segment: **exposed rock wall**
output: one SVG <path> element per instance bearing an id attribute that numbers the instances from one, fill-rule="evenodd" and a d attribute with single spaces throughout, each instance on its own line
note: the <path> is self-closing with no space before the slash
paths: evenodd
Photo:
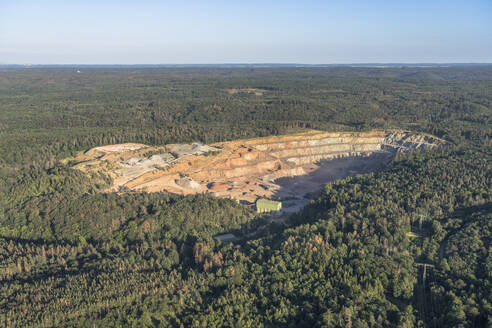
<path id="1" fill-rule="evenodd" d="M 354 156 L 367 156 L 374 153 L 404 151 L 414 149 L 430 149 L 443 146 L 446 142 L 435 137 L 402 131 L 343 132 L 331 133 L 311 130 L 306 132 L 290 135 L 225 142 L 208 146 L 196 143 L 189 145 L 170 145 L 159 147 L 151 147 L 139 144 L 126 144 L 97 147 L 76 158 L 81 162 L 76 166 L 83 170 L 103 170 L 114 178 L 114 190 L 125 187 L 131 190 L 164 191 L 181 194 L 186 194 L 209 191 L 218 196 L 250 199 L 259 196 L 270 196 L 277 187 L 273 180 L 282 177 L 302 175 L 307 173 L 307 166 L 314 165 L 321 160 Z"/>

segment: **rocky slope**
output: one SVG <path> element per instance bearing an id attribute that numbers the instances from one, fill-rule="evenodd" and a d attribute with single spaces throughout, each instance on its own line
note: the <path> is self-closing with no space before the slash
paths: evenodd
<path id="1" fill-rule="evenodd" d="M 227 197 L 252 202 L 258 197 L 274 197 L 279 194 L 280 186 L 274 182 L 279 178 L 306 175 L 319 168 L 320 161 L 329 159 L 367 156 L 377 153 L 392 153 L 414 149 L 431 149 L 443 146 L 446 142 L 435 137 L 403 131 L 341 132 L 333 133 L 312 130 L 296 134 L 219 143 L 208 146 L 197 143 L 191 144 L 176 144 L 159 147 L 153 147 L 141 144 L 128 144 L 112 145 L 94 148 L 76 157 L 76 168 L 86 171 L 93 170 L 109 174 L 114 180 L 113 190 L 140 190 L 152 192 L 163 191 L 180 194 L 208 192 L 220 197 Z"/>

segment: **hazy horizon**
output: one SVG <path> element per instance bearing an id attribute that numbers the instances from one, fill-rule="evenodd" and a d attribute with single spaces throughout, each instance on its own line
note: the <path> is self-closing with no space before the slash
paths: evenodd
<path id="1" fill-rule="evenodd" d="M 251 66 L 264 67 L 273 67 L 277 66 L 292 67 L 368 67 L 378 68 L 393 67 L 412 67 L 419 68 L 432 67 L 465 66 L 488 66 L 492 65 L 492 62 L 440 62 L 428 63 L 424 62 L 378 63 L 330 63 L 319 63 L 315 64 L 299 63 L 215 63 L 186 63 L 182 64 L 172 63 L 150 63 L 146 64 L 140 63 L 129 63 L 125 64 L 111 63 L 95 63 L 91 64 L 75 63 L 69 63 L 61 64 L 55 63 L 51 64 L 41 63 L 4 63 L 0 62 L 0 66 L 8 67 L 9 66 L 17 66 L 28 67 L 32 66 L 47 67 L 62 66 L 71 67 L 86 66 L 95 67 L 99 66 L 104 67 L 118 66 L 127 67 L 125 66 L 134 67 L 142 66 L 155 67 L 193 67 L 208 66 L 217 67 L 221 66 L 228 67 L 247 67 Z"/>
<path id="2" fill-rule="evenodd" d="M 166 1 L 143 1 L 139 2 L 107 0 L 99 1 L 47 1 L 40 3 L 30 0 L 7 0 L 0 3 L 0 64 L 81 65 L 147 65 L 296 64 L 300 65 L 361 64 L 413 64 L 492 63 L 492 3 L 488 1 L 429 1 L 397 2 L 375 1 L 370 3 L 363 1 L 252 1 L 248 2 L 214 1 L 207 2 L 189 1 L 185 4 Z"/>

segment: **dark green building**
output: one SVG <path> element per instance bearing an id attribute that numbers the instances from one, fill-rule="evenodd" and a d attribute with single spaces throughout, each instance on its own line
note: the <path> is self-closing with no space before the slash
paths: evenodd
<path id="1" fill-rule="evenodd" d="M 275 211 L 280 211 L 282 207 L 282 203 L 277 201 L 274 201 L 266 199 L 258 199 L 256 202 L 256 206 L 258 214 L 259 213 L 263 213 Z"/>

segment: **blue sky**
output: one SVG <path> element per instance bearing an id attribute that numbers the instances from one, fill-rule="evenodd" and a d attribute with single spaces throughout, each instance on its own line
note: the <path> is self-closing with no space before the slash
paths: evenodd
<path id="1" fill-rule="evenodd" d="M 244 63 L 297 63 L 316 64 L 347 63 L 492 62 L 492 0 L 403 1 L 399 0 L 387 1 L 370 0 L 320 1 L 311 0 L 297 1 L 284 0 L 242 1 L 178 1 L 75 0 L 55 1 L 0 0 L 0 63 L 65 64 L 131 64 Z"/>

